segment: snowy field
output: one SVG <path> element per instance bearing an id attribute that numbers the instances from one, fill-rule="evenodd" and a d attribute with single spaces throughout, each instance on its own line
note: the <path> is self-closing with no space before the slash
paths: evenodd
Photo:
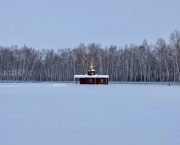
<path id="1" fill-rule="evenodd" d="M 68 84 L 46 83 L 0 83 L 0 145 L 180 145 L 180 86 L 156 85 L 121 84 L 99 85 L 82 85 Z"/>

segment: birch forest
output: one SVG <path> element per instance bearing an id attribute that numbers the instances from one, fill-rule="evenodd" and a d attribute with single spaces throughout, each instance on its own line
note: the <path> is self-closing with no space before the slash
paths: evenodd
<path id="1" fill-rule="evenodd" d="M 72 48 L 65 48 L 56 50 L 50 49 L 44 49 L 40 50 L 33 48 L 31 48 L 25 45 L 22 47 L 14 46 L 8 47 L 0 46 L 0 80 L 25 81 L 73 81 L 73 76 L 76 74 L 86 74 L 90 64 L 93 64 L 97 74 L 110 75 L 110 81 L 147 82 L 180 82 L 180 32 L 175 30 L 170 36 L 168 42 L 161 38 L 158 39 L 155 44 L 148 44 L 147 40 L 144 40 L 141 45 L 130 44 L 123 47 L 120 47 L 113 45 L 104 48 L 99 44 L 91 43 L 93 44 L 86 45 L 82 43 L 78 47 Z"/>

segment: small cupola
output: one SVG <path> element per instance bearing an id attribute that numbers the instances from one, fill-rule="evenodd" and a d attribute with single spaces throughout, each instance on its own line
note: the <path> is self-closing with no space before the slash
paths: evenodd
<path id="1" fill-rule="evenodd" d="M 88 75 L 95 75 L 95 71 L 93 66 L 92 63 L 91 64 L 88 71 Z"/>

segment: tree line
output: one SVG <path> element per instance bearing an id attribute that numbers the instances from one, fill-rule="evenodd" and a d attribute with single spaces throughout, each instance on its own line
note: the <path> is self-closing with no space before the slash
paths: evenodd
<path id="1" fill-rule="evenodd" d="M 55 50 L 51 49 L 36 50 L 36 49 L 25 46 L 18 48 L 18 46 L 4 47 L 0 45 L 0 80 L 29 81 L 72 81 L 74 74 L 86 74 L 90 64 L 93 64 L 97 74 L 110 75 L 110 81 L 122 81 L 161 82 L 180 82 L 180 31 L 176 31 L 171 34 L 168 42 L 161 38 L 160 37 L 154 45 L 146 43 L 148 42 L 145 39 L 141 45 L 136 45 L 132 44 L 122 47 L 118 47 L 114 45 L 109 46 L 104 48 L 99 44 L 91 43 L 93 44 L 86 45 L 82 43 L 77 47 L 72 49 L 68 48 Z"/>

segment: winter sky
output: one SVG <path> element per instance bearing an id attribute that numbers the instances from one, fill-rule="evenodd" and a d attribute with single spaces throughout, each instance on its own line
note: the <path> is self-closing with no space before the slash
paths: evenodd
<path id="1" fill-rule="evenodd" d="M 131 43 L 138 44 L 142 43 L 143 39 L 147 39 L 149 43 L 153 43 L 160 37 L 161 37 L 168 41 L 170 33 L 176 30 L 180 30 L 180 21 L 179 17 L 180 11 L 179 7 L 180 1 L 178 0 L 0 0 L 0 45 L 5 46 L 17 45 L 20 46 L 25 45 L 39 49 L 46 48 L 51 48 L 55 49 L 68 47 L 72 48 L 77 46 L 81 43 L 89 44 L 94 42 L 102 44 L 102 46 L 108 46 L 112 44 L 120 46 Z"/>

